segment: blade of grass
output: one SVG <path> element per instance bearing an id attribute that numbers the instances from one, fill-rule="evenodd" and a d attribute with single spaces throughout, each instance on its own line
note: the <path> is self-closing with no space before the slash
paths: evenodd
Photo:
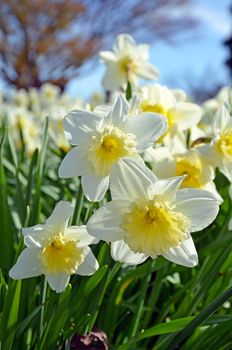
<path id="1" fill-rule="evenodd" d="M 8 200 L 7 185 L 5 173 L 3 165 L 3 148 L 5 137 L 5 131 L 0 143 L 0 201 L 1 205 L 0 207 L 1 229 L 1 241 L 2 247 L 7 247 L 7 249 L 2 249 L 0 256 L 0 267 L 3 269 L 8 269 L 12 263 L 13 255 L 13 235 L 12 224 L 9 207 Z"/>
<path id="2" fill-rule="evenodd" d="M 181 344 L 199 325 L 211 315 L 217 311 L 231 296 L 232 298 L 232 287 L 227 290 L 221 294 L 210 304 L 196 317 L 178 334 L 175 337 L 168 345 L 165 349 L 171 350 L 178 349 Z"/>

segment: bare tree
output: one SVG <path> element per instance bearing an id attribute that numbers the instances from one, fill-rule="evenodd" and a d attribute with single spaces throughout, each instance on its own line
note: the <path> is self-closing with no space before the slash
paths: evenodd
<path id="1" fill-rule="evenodd" d="M 180 35 L 182 36 L 196 25 L 196 21 L 191 15 L 191 11 L 187 11 L 188 6 L 192 4 L 190 0 L 68 0 L 0 0 L 0 75 L 5 82 L 18 88 L 40 87 L 43 83 L 49 81 L 63 89 L 68 81 L 82 72 L 85 63 L 89 62 L 99 50 L 109 44 L 113 36 L 119 33 L 125 32 L 133 34 L 147 42 L 154 39 L 173 41 Z"/>

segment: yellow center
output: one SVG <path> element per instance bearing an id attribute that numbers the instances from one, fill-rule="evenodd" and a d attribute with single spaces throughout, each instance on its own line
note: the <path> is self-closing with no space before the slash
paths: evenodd
<path id="1" fill-rule="evenodd" d="M 229 129 L 229 130 L 223 133 L 220 138 L 217 142 L 217 146 L 220 153 L 222 153 L 222 155 L 231 160 L 232 160 L 232 129 Z"/>
<path id="2" fill-rule="evenodd" d="M 166 110 L 162 105 L 158 104 L 151 104 L 148 102 L 144 101 L 141 105 L 141 107 L 140 107 L 143 112 L 148 112 L 157 113 L 163 115 L 167 117 L 169 127 L 171 127 L 173 125 L 172 116 L 169 110 Z"/>
<path id="3" fill-rule="evenodd" d="M 186 175 L 186 176 L 181 185 L 181 188 L 200 188 L 203 186 L 202 179 L 202 169 L 201 164 L 200 162 L 196 163 L 194 163 L 189 160 L 181 158 L 177 158 L 176 167 L 176 175 L 179 176 Z"/>
<path id="4" fill-rule="evenodd" d="M 154 258 L 158 255 L 164 254 L 170 248 L 179 246 L 182 240 L 186 239 L 190 228 L 190 220 L 180 212 L 175 211 L 175 206 L 166 201 L 161 201 L 151 200 L 148 203 L 136 202 L 132 204 L 130 212 L 124 215 L 124 218 L 122 226 L 125 232 L 125 240 L 126 242 L 134 252 L 144 253 Z"/>
<path id="5" fill-rule="evenodd" d="M 95 136 L 92 137 L 92 142 L 91 146 L 89 150 L 88 159 L 92 163 L 95 174 L 99 176 L 105 176 L 109 175 L 112 166 L 119 158 L 129 156 L 136 156 L 135 141 L 135 135 L 130 134 L 126 134 L 118 128 L 113 126 L 109 126 L 104 128 L 102 132 Z"/>
<path id="6" fill-rule="evenodd" d="M 120 71 L 125 74 L 125 72 L 128 76 L 131 72 L 132 73 L 136 70 L 136 66 L 134 61 L 133 60 L 130 56 L 126 56 L 121 59 L 120 58 L 119 65 Z"/>
<path id="7" fill-rule="evenodd" d="M 167 119 L 168 124 L 168 128 L 166 132 L 161 136 L 157 142 L 162 142 L 164 138 L 167 134 L 169 130 L 173 127 L 173 120 L 172 115 L 169 110 L 166 110 L 162 105 L 158 104 L 152 104 L 147 101 L 145 101 L 141 104 L 140 109 L 144 112 L 148 112 L 157 113 L 165 116 Z"/>
<path id="8" fill-rule="evenodd" d="M 76 241 L 70 239 L 66 239 L 63 235 L 59 234 L 59 235 L 55 236 L 50 240 L 48 244 L 43 250 L 41 256 L 42 263 L 44 270 L 45 274 L 54 274 L 63 273 L 72 274 L 76 272 L 77 268 L 84 260 L 83 249 L 76 247 Z"/>

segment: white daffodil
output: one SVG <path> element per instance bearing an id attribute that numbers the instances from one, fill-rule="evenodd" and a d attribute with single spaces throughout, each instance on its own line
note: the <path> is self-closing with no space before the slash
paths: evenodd
<path id="1" fill-rule="evenodd" d="M 125 87 L 128 80 L 134 85 L 138 85 L 138 78 L 141 78 L 151 80 L 157 79 L 159 77 L 159 73 L 157 69 L 152 65 L 148 61 L 148 53 L 149 45 L 143 44 L 137 45 L 133 38 L 127 34 L 121 34 L 117 36 L 116 41 L 113 47 L 113 51 L 101 51 L 100 56 L 106 66 L 106 71 L 105 75 L 103 79 L 103 87 L 107 90 L 112 91 L 117 89 L 121 87 Z"/>
<path id="2" fill-rule="evenodd" d="M 219 209 L 217 198 L 213 193 L 204 190 L 188 189 L 178 189 L 185 177 L 176 177 L 162 180 L 158 180 L 152 171 L 148 169 L 142 161 L 128 158 L 124 158 L 115 164 L 112 169 L 111 188 L 112 201 L 96 211 L 87 224 L 88 232 L 98 238 L 106 241 L 117 242 L 117 246 L 112 248 L 114 259 L 128 263 L 140 263 L 147 257 L 155 258 L 160 255 L 175 263 L 191 267 L 195 266 L 198 262 L 197 253 L 190 232 L 200 231 L 209 225 L 215 218 Z"/>
<path id="3" fill-rule="evenodd" d="M 44 102 L 49 103 L 50 101 L 50 103 L 55 101 L 58 100 L 59 97 L 61 93 L 61 91 L 59 87 L 50 83 L 46 83 L 44 84 L 43 84 L 40 90 L 41 97 Z"/>
<path id="4" fill-rule="evenodd" d="M 19 89 L 15 91 L 14 96 L 14 101 L 16 106 L 19 107 L 28 108 L 29 104 L 29 96 L 26 90 L 24 89 Z"/>
<path id="5" fill-rule="evenodd" d="M 230 182 L 232 182 L 232 118 L 227 108 L 224 105 L 220 108 L 219 108 L 214 118 L 212 127 L 213 133 L 213 137 L 211 143 L 198 148 L 199 150 L 208 160 L 210 160 L 214 166 L 218 167 L 221 172 L 227 177 Z"/>
<path id="6" fill-rule="evenodd" d="M 195 104 L 177 99 L 173 93 L 166 86 L 162 86 L 157 84 L 150 86 L 146 86 L 141 89 L 141 94 L 140 111 L 145 112 L 151 112 L 158 113 L 167 117 L 168 121 L 168 131 L 162 141 L 169 141 L 170 135 L 173 137 L 177 131 L 184 131 L 193 127 L 197 125 L 201 118 L 202 114 L 201 108 Z"/>
<path id="7" fill-rule="evenodd" d="M 81 182 L 85 196 L 91 201 L 100 201 L 104 196 L 108 188 L 110 175 L 113 164 L 123 157 L 138 157 L 138 153 L 142 152 L 153 144 L 166 130 L 167 126 L 167 122 L 165 117 L 153 113 L 149 113 L 132 116 L 128 116 L 129 106 L 125 98 L 122 94 L 118 94 L 114 104 L 110 109 L 106 108 L 98 109 L 95 113 L 84 111 L 71 111 L 64 119 L 64 126 L 65 134 L 70 143 L 77 146 L 72 149 L 65 157 L 62 162 L 59 169 L 59 176 L 62 178 L 68 178 L 76 176 L 82 176 Z"/>
<path id="8" fill-rule="evenodd" d="M 231 86 L 223 86 L 225 87 L 221 88 L 217 95 L 215 97 L 205 101 L 202 105 L 202 109 L 203 108 L 205 112 L 209 122 L 212 123 L 213 117 L 219 108 L 224 104 L 226 104 L 231 105 L 232 101 L 232 90 Z"/>
<path id="9" fill-rule="evenodd" d="M 36 148 L 40 148 L 41 125 L 40 121 L 36 120 L 32 112 L 25 108 L 21 107 L 14 107 L 10 106 L 7 110 L 7 118 L 9 123 L 10 129 L 9 129 L 12 134 L 15 141 L 16 146 L 20 148 L 22 145 L 22 141 L 20 136 L 19 129 L 20 128 L 23 136 L 23 140 L 27 152 L 30 156 L 34 152 Z"/>
<path id="10" fill-rule="evenodd" d="M 221 196 L 218 193 L 215 185 L 213 181 L 215 174 L 214 168 L 210 164 L 198 151 L 196 148 L 193 148 L 180 153 L 173 153 L 169 148 L 165 147 L 154 148 L 156 149 L 151 148 L 146 151 L 146 155 L 145 160 L 151 163 L 152 171 L 160 178 L 168 178 L 176 176 L 180 176 L 185 175 L 184 179 L 181 184 L 179 188 L 193 188 L 202 189 L 214 192 L 214 193 L 221 202 L 222 200 Z"/>
<path id="11" fill-rule="evenodd" d="M 72 226 L 68 227 L 68 221 L 73 212 L 73 206 L 69 203 L 61 200 L 56 206 L 51 215 L 43 225 L 36 225 L 32 227 L 23 228 L 22 232 L 24 236 L 24 240 L 26 247 L 22 252 L 16 263 L 9 272 L 10 277 L 14 279 L 23 279 L 33 277 L 44 274 L 51 288 L 57 292 L 62 292 L 66 287 L 70 279 L 70 275 L 74 274 L 85 275 L 93 275 L 98 268 L 98 263 L 88 245 L 92 243 L 97 243 L 96 239 L 88 234 L 85 226 Z"/>

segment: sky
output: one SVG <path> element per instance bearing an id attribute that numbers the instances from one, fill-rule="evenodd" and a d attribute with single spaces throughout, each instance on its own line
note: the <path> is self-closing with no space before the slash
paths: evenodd
<path id="1" fill-rule="evenodd" d="M 224 62 L 228 56 L 228 52 L 222 44 L 223 41 L 228 38 L 232 30 L 232 23 L 229 12 L 229 8 L 232 4 L 231 0 L 193 0 L 192 12 L 201 22 L 201 26 L 189 35 L 189 39 L 177 45 L 172 46 L 162 41 L 156 42 L 151 45 L 150 52 L 150 62 L 158 68 L 161 76 L 158 82 L 172 88 L 182 88 L 187 90 L 191 83 L 199 86 L 201 79 L 203 84 L 207 83 L 206 78 L 213 83 L 221 82 L 225 84 L 229 84 L 228 72 Z M 87 98 L 92 94 L 101 90 L 101 80 L 105 70 L 104 66 L 99 61 L 94 68 L 89 74 L 74 80 L 69 83 L 67 91 L 71 96 L 79 96 Z"/>

